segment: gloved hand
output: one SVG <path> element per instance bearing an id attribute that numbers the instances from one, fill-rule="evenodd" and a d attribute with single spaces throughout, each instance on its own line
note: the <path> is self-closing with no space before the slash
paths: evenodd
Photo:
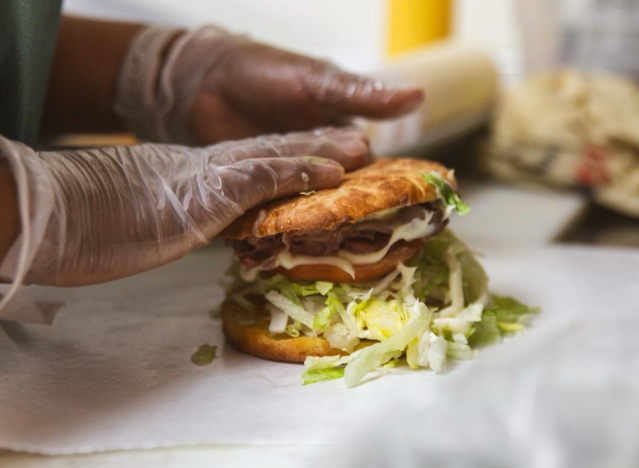
<path id="1" fill-rule="evenodd" d="M 344 171 L 364 163 L 368 157 L 368 143 L 364 135 L 357 129 L 327 129 L 281 136 L 275 135 L 201 148 L 148 144 L 138 146 L 38 153 L 23 145 L 0 137 L 0 153 L 8 157 L 17 184 L 22 222 L 22 244 L 14 247 L 0 267 L 0 280 L 62 286 L 86 285 L 125 277 L 178 259 L 191 250 L 206 243 L 245 211 L 270 199 L 299 192 L 333 186 L 341 181 Z"/>
<path id="2" fill-rule="evenodd" d="M 415 108 L 424 98 L 420 89 L 388 89 L 380 82 L 345 72 L 328 63 L 258 43 L 245 36 L 233 35 L 215 26 L 206 26 L 192 32 L 184 33 L 172 29 L 148 28 L 137 35 L 130 46 L 121 70 L 115 108 L 128 128 L 139 136 L 150 141 L 179 143 L 191 145 L 216 143 L 223 140 L 244 138 L 264 133 L 303 130 L 325 125 L 340 125 L 357 116 L 382 119 L 399 116 Z"/>

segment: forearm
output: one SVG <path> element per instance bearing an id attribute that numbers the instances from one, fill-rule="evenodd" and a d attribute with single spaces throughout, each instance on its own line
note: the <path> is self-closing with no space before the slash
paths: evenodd
<path id="1" fill-rule="evenodd" d="M 64 17 L 61 22 L 45 108 L 43 127 L 43 134 L 48 135 L 66 132 L 116 132 L 124 130 L 112 108 L 114 94 L 120 66 L 129 44 L 142 25 L 133 23 L 97 21 L 74 17 Z"/>
<path id="2" fill-rule="evenodd" d="M 16 186 L 7 160 L 0 158 L 0 264 L 19 235 L 20 229 L 20 221 L 18 211 Z"/>

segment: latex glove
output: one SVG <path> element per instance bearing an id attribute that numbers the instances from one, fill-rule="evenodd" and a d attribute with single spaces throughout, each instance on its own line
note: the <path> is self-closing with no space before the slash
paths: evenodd
<path id="1" fill-rule="evenodd" d="M 420 104 L 424 96 L 420 89 L 386 89 L 382 83 L 343 71 L 332 64 L 258 43 L 245 36 L 233 35 L 215 26 L 206 26 L 192 32 L 184 33 L 172 29 L 150 28 L 144 30 L 133 40 L 123 65 L 119 82 L 115 110 L 123 119 L 128 128 L 147 140 L 188 144 L 208 144 L 224 140 L 243 138 L 264 133 L 308 129 L 324 125 L 342 124 L 354 116 L 382 119 L 405 114 Z"/>
<path id="2" fill-rule="evenodd" d="M 17 184 L 23 228 L 21 238 L 0 266 L 0 280 L 62 286 L 86 285 L 120 278 L 150 269 L 182 257 L 191 250 L 206 243 L 245 211 L 272 198 L 335 185 L 341 180 L 344 170 L 364 163 L 368 157 L 367 140 L 358 129 L 328 129 L 305 133 L 264 137 L 194 149 L 186 147 L 151 144 L 101 149 L 38 153 L 23 145 L 0 137 L 0 153 L 8 157 Z"/>

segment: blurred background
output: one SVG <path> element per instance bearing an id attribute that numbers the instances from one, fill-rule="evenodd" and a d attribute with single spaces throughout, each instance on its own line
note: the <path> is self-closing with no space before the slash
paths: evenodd
<path id="1" fill-rule="evenodd" d="M 463 199 L 472 207 L 471 216 L 453 219 L 455 233 L 476 249 L 488 244 L 522 244 L 533 247 L 555 242 L 639 247 L 639 54 L 639 0 L 64 0 L 66 14 L 191 27 L 210 22 L 277 46 L 332 61 L 348 70 L 373 75 L 392 82 L 416 84 L 426 90 L 426 103 L 411 115 L 389 122 L 358 121 L 370 134 L 374 152 L 385 157 L 404 155 L 437 159 L 456 170 Z M 422 446 L 422 416 L 428 417 L 435 429 L 430 447 L 459 449 L 459 444 L 451 444 L 465 429 L 481 439 L 498 433 L 499 422 L 506 427 L 522 415 L 515 412 L 500 415 L 488 404 L 514 401 L 534 409 L 541 423 L 528 435 L 518 433 L 520 447 L 533 450 L 541 438 L 564 449 L 572 447 L 582 463 L 553 464 L 531 456 L 530 466 L 629 466 L 619 462 L 588 465 L 589 447 L 599 454 L 635 447 L 636 426 L 629 424 L 628 408 L 636 408 L 635 393 L 621 393 L 597 380 L 593 386 L 598 390 L 576 399 L 584 384 L 573 376 L 584 368 L 599 365 L 599 372 L 586 372 L 593 379 L 603 376 L 614 384 L 631 380 L 634 361 L 625 367 L 611 365 L 636 356 L 630 348 L 637 340 L 619 340 L 628 323 L 614 320 L 604 327 L 598 319 L 581 335 L 562 347 L 568 353 L 579 349 L 579 360 L 561 360 L 545 338 L 529 349 L 522 348 L 509 367 L 497 366 L 495 374 L 476 372 L 477 385 L 459 384 L 448 403 L 433 413 L 417 413 L 397 431 L 369 441 L 351 466 L 385 466 L 387 448 L 394 458 Z M 104 466 L 137 467 L 145 463 L 162 466 L 195 466 L 195 460 L 243 459 L 244 466 L 292 455 L 302 461 L 303 447 L 253 451 L 242 445 L 226 447 L 224 453 L 193 449 L 138 451 L 138 459 L 129 452 L 52 459 L 46 466 Z M 58 146 L 87 146 L 134 143 L 132 135 L 66 135 L 51 144 Z M 603 437 L 568 439 L 567 420 L 577 429 L 597 427 L 609 438 L 621 433 L 616 443 L 597 445 Z M 514 376 L 532 370 L 537 394 L 514 389 Z M 467 420 L 478 423 L 463 426 L 453 433 L 441 432 L 440 426 L 469 409 Z M 17 453 L 5 459 L 11 467 L 32 466 L 34 457 Z M 611 294 L 601 309 L 610 314 L 627 305 Z M 501 444 L 466 447 L 471 456 L 476 451 L 500 453 L 505 447 Z M 476 388 L 488 389 L 484 405 L 477 405 Z M 587 410 L 595 410 L 596 423 L 582 425 Z M 600 265 L 593 261 L 582 269 L 601 275 Z M 566 295 L 583 296 L 578 281 Z M 177 456 L 193 450 L 192 465 Z M 556 396 L 561 405 L 549 407 L 546 402 Z M 519 364 L 541 357 L 536 367 Z M 614 286 L 632 288 L 632 278 Z M 615 293 L 602 282 L 602 294 Z M 466 466 L 482 465 L 475 457 Z M 571 381 L 570 393 L 560 384 Z M 409 443 L 396 443 L 404 436 Z M 392 428 L 393 419 L 383 425 Z"/>
<path id="2" fill-rule="evenodd" d="M 328 58 L 343 67 L 358 71 L 369 71 L 384 63 L 387 57 L 451 34 L 471 42 L 478 42 L 492 50 L 503 59 L 507 68 L 512 67 L 519 51 L 519 41 L 512 17 L 514 17 L 513 0 L 462 0 L 390 1 L 384 0 L 307 0 L 303 2 L 292 0 L 274 0 L 267 2 L 260 0 L 186 0 L 179 2 L 167 0 L 67 0 L 64 7 L 68 13 L 90 16 L 181 25 L 193 27 L 210 21 L 237 32 L 246 32 L 258 39 L 299 52 Z"/>
<path id="3" fill-rule="evenodd" d="M 390 122 L 357 122 L 370 133 L 374 151 L 381 156 L 409 155 L 439 159 L 457 170 L 463 194 L 473 207 L 475 216 L 459 221 L 456 229 L 463 238 L 541 243 L 560 241 L 639 246 L 639 94 L 634 81 L 639 75 L 639 4 L 633 0 L 309 0 L 180 0 L 65 0 L 65 12 L 79 15 L 193 27 L 211 22 L 275 45 L 332 61 L 346 69 L 373 75 L 392 82 L 408 82 L 421 86 L 427 94 L 426 104 L 412 115 Z M 56 143 L 64 145 L 96 144 L 92 136 L 71 135 Z M 99 137 L 106 143 L 131 141 L 129 136 Z"/>

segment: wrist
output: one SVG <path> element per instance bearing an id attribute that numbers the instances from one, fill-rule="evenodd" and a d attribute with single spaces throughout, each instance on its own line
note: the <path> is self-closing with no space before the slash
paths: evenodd
<path id="1" fill-rule="evenodd" d="M 113 108 L 126 129 L 140 137 L 149 141 L 160 140 L 154 133 L 156 125 L 155 120 L 161 111 L 162 104 L 158 98 L 160 91 L 160 82 L 164 65 L 175 43 L 185 31 L 175 28 L 147 27 L 138 32 L 129 45 L 121 65 L 117 80 Z"/>
<path id="2" fill-rule="evenodd" d="M 193 145 L 197 143 L 189 130 L 188 115 L 195 96 L 200 89 L 209 72 L 224 54 L 229 42 L 221 39 L 233 36 L 225 30 L 209 24 L 193 31 L 155 27 L 144 28 L 132 41 L 122 65 L 118 80 L 114 109 L 121 119 L 126 128 L 145 140 L 157 142 Z"/>

